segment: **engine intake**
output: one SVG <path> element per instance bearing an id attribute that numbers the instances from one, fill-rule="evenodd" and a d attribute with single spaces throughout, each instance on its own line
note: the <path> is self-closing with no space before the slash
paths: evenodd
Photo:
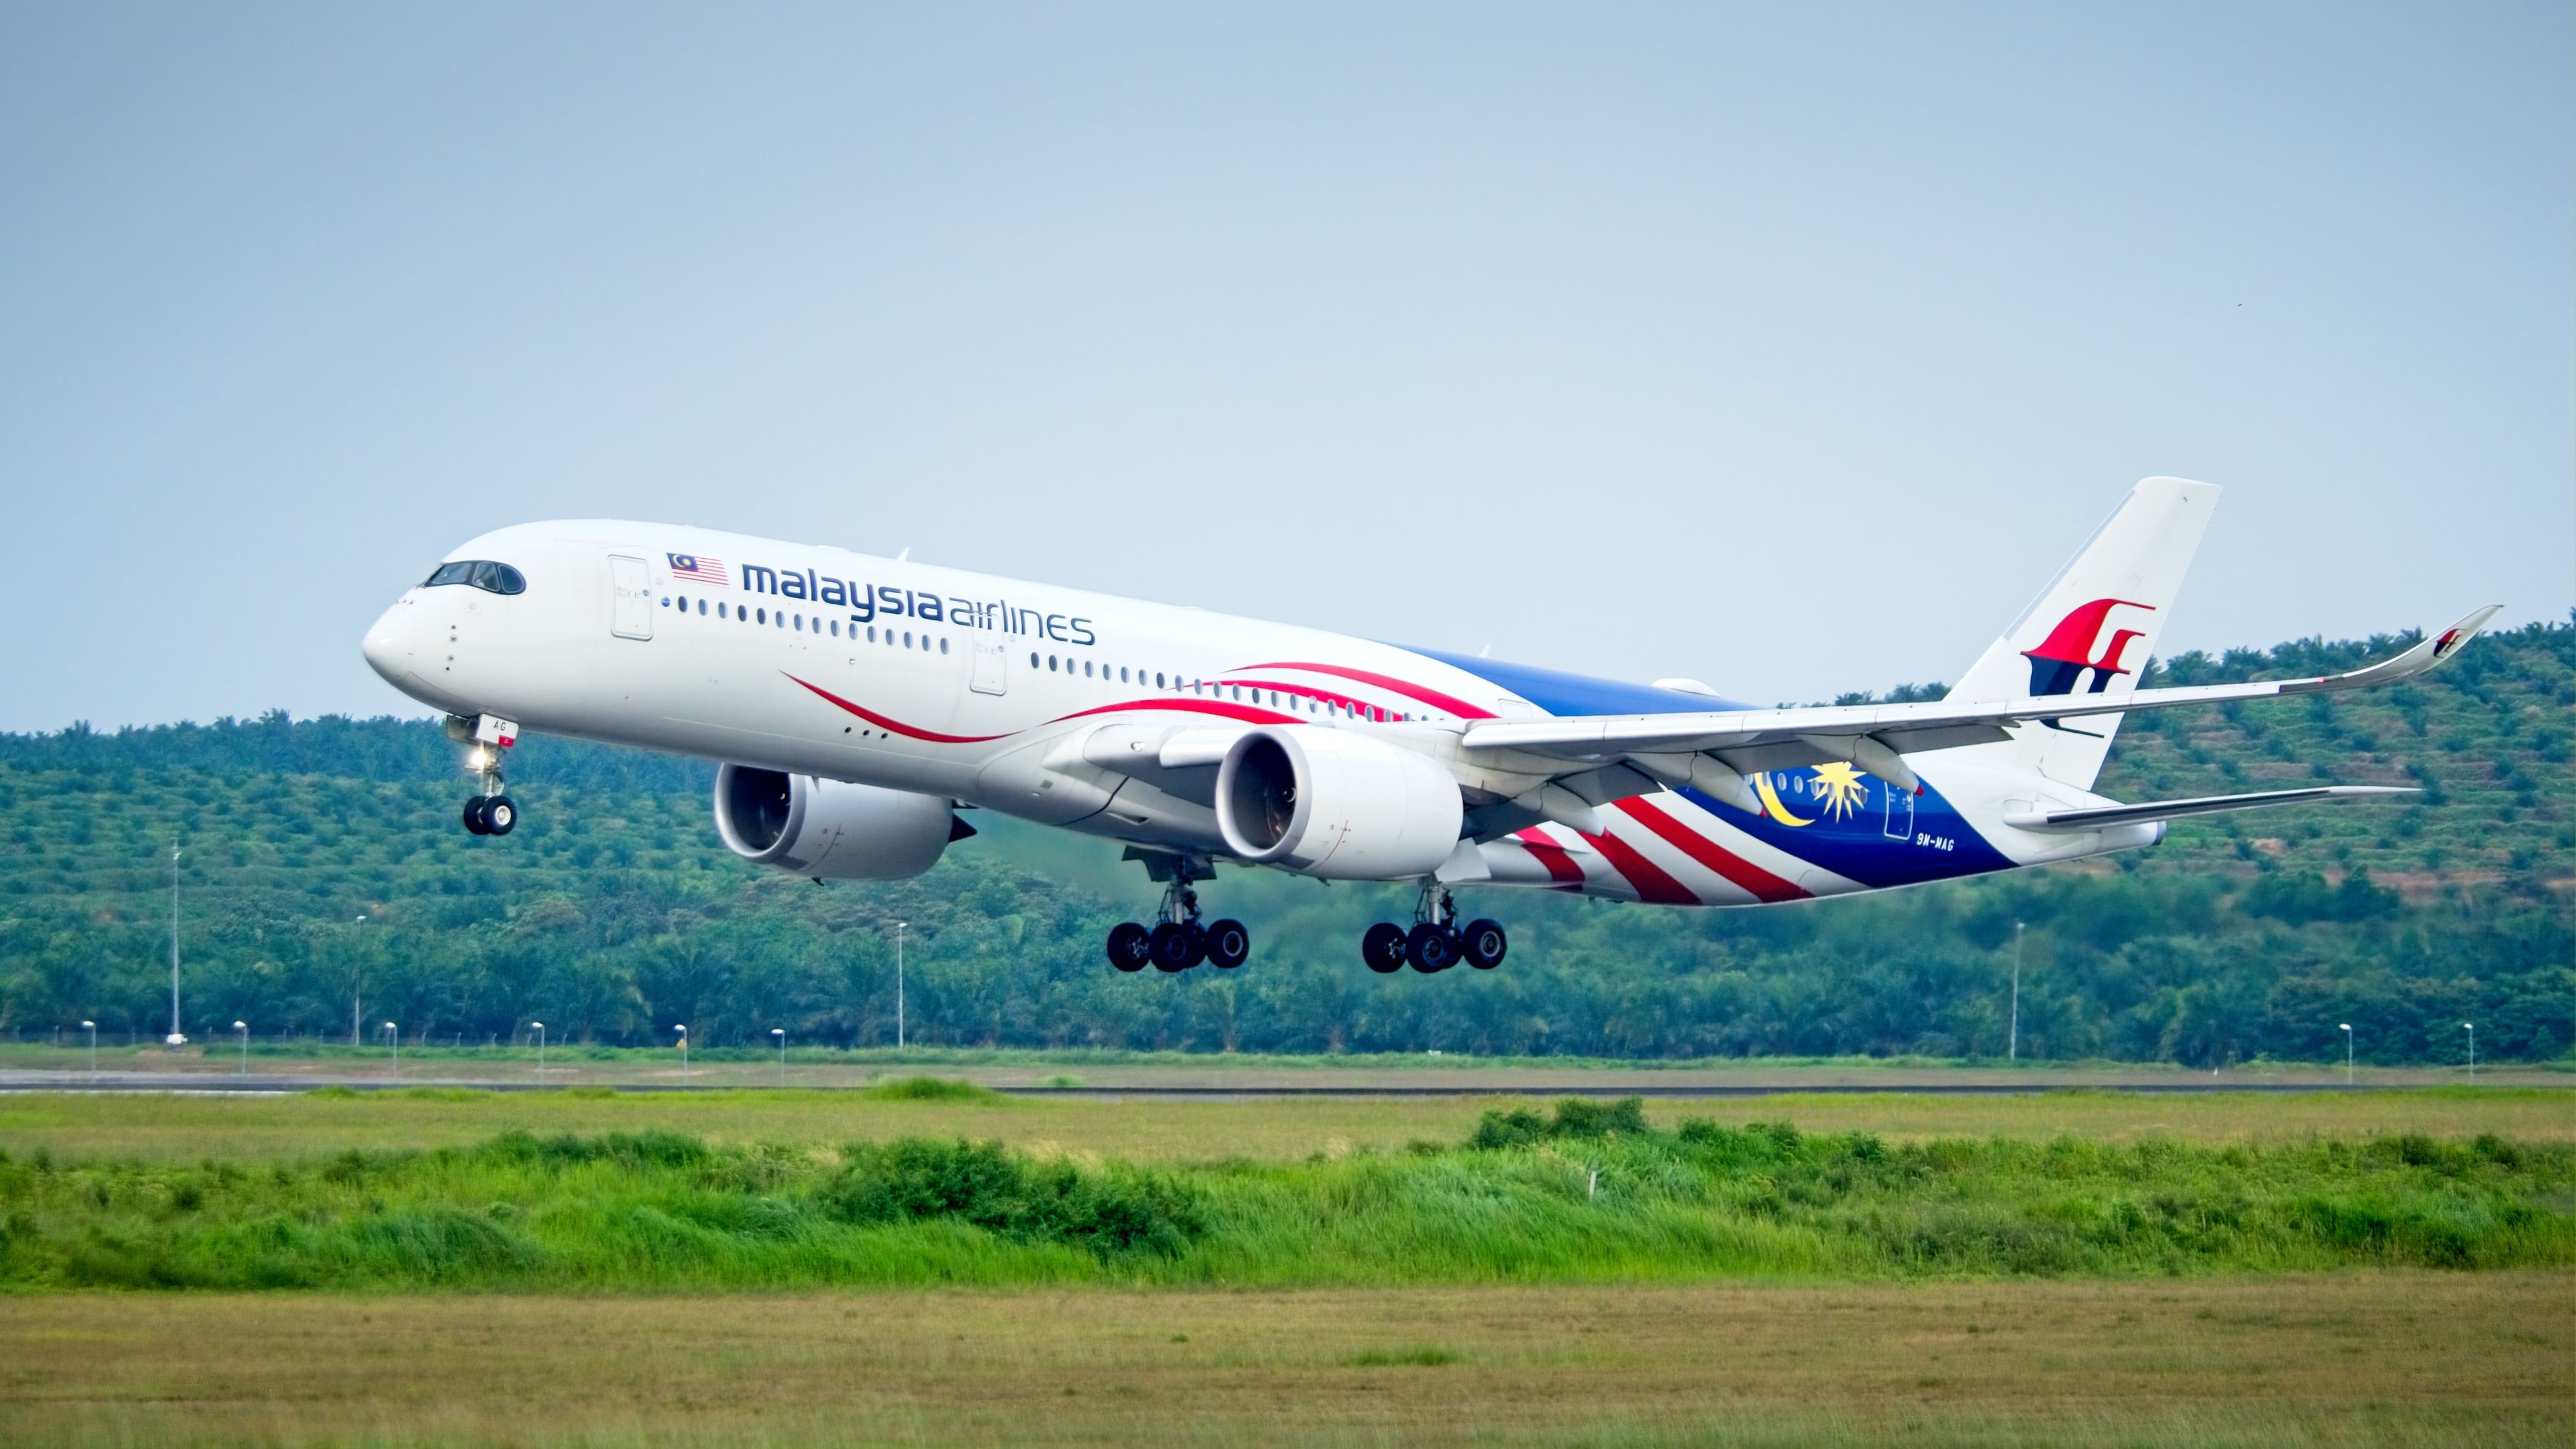
<path id="1" fill-rule="evenodd" d="M 1219 766 L 1215 803 L 1219 829 L 1230 853 L 1244 860 L 1329 879 L 1402 879 L 1430 874 L 1450 857 L 1459 839 L 1463 807 L 1457 783 L 1441 765 L 1419 754 L 1358 732 L 1307 726 L 1271 726 L 1250 730 L 1232 743 Z"/>
<path id="2" fill-rule="evenodd" d="M 893 879 L 917 876 L 934 866 L 949 842 L 975 834 L 945 798 L 733 764 L 720 765 L 714 792 L 714 816 L 726 847 L 748 861 L 816 879 Z"/>

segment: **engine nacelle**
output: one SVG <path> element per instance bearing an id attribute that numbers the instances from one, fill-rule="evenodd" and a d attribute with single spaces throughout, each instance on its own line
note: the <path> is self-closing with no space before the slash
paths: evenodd
<path id="1" fill-rule="evenodd" d="M 1214 807 L 1229 852 L 1248 862 L 1270 864 L 1320 878 L 1388 880 L 1429 875 L 1450 857 L 1460 837 L 1463 808 L 1459 787 L 1447 770 L 1431 759 L 1357 731 L 1274 724 L 1249 731 L 1230 745 L 1219 767 Z"/>
<path id="2" fill-rule="evenodd" d="M 892 879 L 916 876 L 933 867 L 950 841 L 972 835 L 975 831 L 956 816 L 947 798 L 725 763 L 719 769 L 714 794 L 714 814 L 721 837 L 730 849 L 747 861 L 818 879 Z"/>

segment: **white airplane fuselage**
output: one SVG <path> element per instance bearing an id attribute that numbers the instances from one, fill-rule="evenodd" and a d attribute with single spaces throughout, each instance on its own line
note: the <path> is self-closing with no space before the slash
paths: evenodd
<path id="1" fill-rule="evenodd" d="M 1909 756 L 1922 787 L 1904 791 L 1842 763 L 1762 771 L 1744 777 L 1763 807 L 1752 815 L 1691 789 L 1654 788 L 1544 817 L 1511 812 L 1563 765 L 1459 746 L 1477 723 L 1726 708 L 1710 696 L 1426 652 L 1324 631 L 693 527 L 586 519 L 521 525 L 472 539 L 449 558 L 499 561 L 525 580 L 516 594 L 460 583 L 413 587 L 365 635 L 369 663 L 406 695 L 455 716 L 508 719 L 525 729 L 917 794 L 1169 852 L 1235 859 L 1209 801 L 1204 754 L 1169 770 L 1123 767 L 1118 751 L 1190 750 L 1182 733 L 1263 727 L 1356 733 L 1430 762 L 1456 783 L 1468 826 L 1387 878 L 1421 878 L 1434 858 L 1443 882 L 1538 887 L 1658 904 L 1733 906 L 1842 894 L 2152 844 L 2160 823 L 2051 834 L 2005 825 L 2005 814 L 2106 803 L 2098 795 L 1965 749 Z M 1314 874 L 1370 875 L 1349 858 Z"/>

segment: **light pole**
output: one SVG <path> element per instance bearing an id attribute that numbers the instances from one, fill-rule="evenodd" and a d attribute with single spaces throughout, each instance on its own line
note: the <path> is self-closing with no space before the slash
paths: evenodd
<path id="1" fill-rule="evenodd" d="M 683 1059 L 683 1082 L 684 1086 L 689 1082 L 688 1039 L 688 1029 L 684 1023 L 673 1027 L 678 1036 L 678 1043 Z"/>
<path id="2" fill-rule="evenodd" d="M 779 1081 L 782 1088 L 787 1085 L 786 1066 L 786 1035 L 783 1029 L 774 1029 L 771 1033 L 777 1040 L 779 1051 Z"/>
<path id="3" fill-rule="evenodd" d="M 2464 1022 L 2463 1026 L 2468 1034 L 2468 1073 L 2470 1082 L 2474 1082 L 2477 1062 L 2475 1048 L 2475 1030 L 2473 1022 Z"/>
<path id="4" fill-rule="evenodd" d="M 387 1035 L 391 1053 L 389 1074 L 398 1077 L 399 1061 L 399 1051 L 398 1028 L 396 1022 L 388 1021 L 382 1025 Z"/>
<path id="5" fill-rule="evenodd" d="M 179 886 L 178 864 L 181 852 L 180 847 L 174 842 L 171 853 L 171 920 L 170 943 L 171 993 L 171 1026 L 165 1044 L 173 1048 L 184 1045 L 186 1040 L 181 1030 L 180 1011 Z"/>
<path id="6" fill-rule="evenodd" d="M 352 1048 L 362 1047 L 362 996 L 363 972 L 362 929 L 368 918 L 363 912 L 355 918 L 352 954 Z"/>
<path id="7" fill-rule="evenodd" d="M 84 1019 L 81 1024 L 88 1034 L 89 1066 L 90 1076 L 94 1079 L 97 1073 L 96 1056 L 96 1024 L 94 1020 Z"/>
<path id="8" fill-rule="evenodd" d="M 2008 1062 L 2017 1062 L 2019 977 L 2021 973 L 2023 939 L 2025 927 L 2024 922 L 2016 921 L 2015 926 L 2010 1026 L 2008 1041 Z"/>
<path id="9" fill-rule="evenodd" d="M 546 1038 L 545 1033 L 545 1024 L 541 1021 L 532 1021 L 531 1025 L 536 1033 L 538 1054 L 537 1061 L 537 1080 L 541 1085 L 544 1079 Z"/>
<path id="10" fill-rule="evenodd" d="M 246 1061 L 247 1029 L 246 1022 L 237 1019 L 233 1024 L 237 1034 L 239 1049 L 239 1064 L 237 1068 L 237 1075 L 246 1076 Z"/>
<path id="11" fill-rule="evenodd" d="M 898 921 L 897 926 L 898 1008 L 898 1050 L 903 1049 L 906 1043 L 905 1021 L 904 970 L 904 939 L 909 923 Z"/>
<path id="12" fill-rule="evenodd" d="M 2347 1037 L 2347 1087 L 2354 1085 L 2354 1048 L 2353 1027 L 2348 1023 L 2340 1023 L 2339 1028 Z"/>

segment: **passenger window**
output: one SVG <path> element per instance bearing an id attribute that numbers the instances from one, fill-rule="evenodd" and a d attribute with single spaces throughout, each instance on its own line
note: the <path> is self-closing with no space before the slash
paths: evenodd
<path id="1" fill-rule="evenodd" d="M 1155 688 L 1160 689 L 1166 687 L 1165 676 L 1162 672 L 1157 672 L 1154 677 Z"/>
<path id="2" fill-rule="evenodd" d="M 1084 671 L 1085 677 L 1092 677 L 1093 667 L 1091 661 L 1085 661 L 1084 666 Z"/>
<path id="3" fill-rule="evenodd" d="M 727 606 L 720 602 L 716 608 L 717 617 L 722 618 L 726 617 Z"/>
<path id="4" fill-rule="evenodd" d="M 913 634 L 909 631 L 905 631 L 902 637 L 902 643 L 903 647 L 908 649 L 913 646 Z"/>
<path id="5" fill-rule="evenodd" d="M 767 623 L 767 616 L 765 607 L 757 611 L 758 615 L 758 622 Z"/>
<path id="6" fill-rule="evenodd" d="M 939 652 L 944 655 L 949 654 L 949 639 L 943 636 L 939 641 Z"/>
<path id="7" fill-rule="evenodd" d="M 1047 656 L 1047 667 L 1051 673 L 1058 669 L 1058 660 L 1057 656 Z"/>
<path id="8" fill-rule="evenodd" d="M 707 601 L 702 598 L 696 603 L 696 612 L 700 615 L 705 615 L 707 611 Z"/>
<path id="9" fill-rule="evenodd" d="M 1031 655 L 1031 659 L 1030 666 L 1033 670 L 1039 667 L 1039 655 L 1033 651 Z"/>

